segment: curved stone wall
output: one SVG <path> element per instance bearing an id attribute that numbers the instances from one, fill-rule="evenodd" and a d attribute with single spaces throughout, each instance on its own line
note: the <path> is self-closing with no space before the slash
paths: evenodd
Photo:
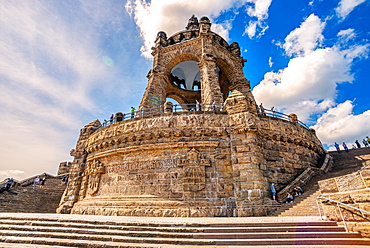
<path id="1" fill-rule="evenodd" d="M 254 130 L 250 128 L 250 122 L 246 113 L 233 115 L 221 111 L 216 112 L 184 112 L 148 118 L 137 118 L 121 122 L 99 129 L 84 140 L 86 157 L 83 172 L 78 179 L 80 186 L 77 195 L 71 198 L 76 199 L 71 212 L 75 214 L 89 214 L 149 216 L 247 216 L 268 214 L 269 210 L 263 207 L 258 210 L 250 210 L 252 205 L 272 205 L 269 195 L 269 184 L 273 182 L 282 187 L 297 176 L 301 170 L 310 166 L 319 166 L 320 155 L 323 151 L 313 131 L 307 129 L 295 123 L 275 118 L 262 116 L 256 117 L 259 123 Z M 72 193 L 74 187 L 69 187 Z"/>
<path id="2" fill-rule="evenodd" d="M 149 118 L 135 119 L 118 123 L 98 130 L 87 139 L 86 149 L 89 154 L 86 163 L 91 164 L 98 160 L 105 167 L 105 171 L 100 176 L 99 186 L 95 193 L 91 188 L 91 178 L 84 177 L 80 197 L 84 199 L 74 206 L 72 213 L 100 214 L 104 206 L 104 214 L 153 215 L 150 211 L 155 211 L 156 215 L 187 216 L 233 216 L 232 210 L 226 211 L 233 193 L 232 171 L 230 161 L 230 152 L 227 119 L 227 114 L 192 114 L 180 113 L 180 115 L 172 115 Z M 106 205 L 114 204 L 110 211 Z"/>

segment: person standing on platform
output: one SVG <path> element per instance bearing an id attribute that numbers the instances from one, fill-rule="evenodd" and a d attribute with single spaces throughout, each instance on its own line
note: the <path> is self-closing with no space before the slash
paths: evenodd
<path id="1" fill-rule="evenodd" d="M 334 145 L 338 153 L 341 153 L 340 148 L 338 143 L 337 145 L 336 141 Z"/>
<path id="2" fill-rule="evenodd" d="M 259 106 L 260 112 L 262 115 L 266 115 L 265 111 L 265 107 L 264 109 L 262 102 Z"/>
<path id="3" fill-rule="evenodd" d="M 135 114 L 135 110 L 137 110 L 133 107 L 131 107 L 130 110 L 131 115 L 131 119 L 134 118 Z"/>
<path id="4" fill-rule="evenodd" d="M 342 145 L 344 149 L 346 152 L 349 152 L 348 148 L 345 142 L 344 141 Z"/>
<path id="5" fill-rule="evenodd" d="M 361 149 L 361 146 L 358 140 L 356 140 L 355 143 L 359 149 L 360 147 Z"/>

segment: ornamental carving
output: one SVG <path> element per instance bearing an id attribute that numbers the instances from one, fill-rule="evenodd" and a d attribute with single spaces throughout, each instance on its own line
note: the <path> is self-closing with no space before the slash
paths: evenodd
<path id="1" fill-rule="evenodd" d="M 203 159 L 200 152 L 193 147 L 185 156 L 185 158 L 178 160 L 178 166 L 183 168 L 181 175 L 183 181 L 183 185 L 184 191 L 189 191 L 194 192 L 199 191 L 204 189 L 206 184 L 206 179 L 205 166 L 211 166 L 211 162 L 207 159 Z"/>
<path id="2" fill-rule="evenodd" d="M 100 183 L 101 175 L 105 173 L 105 166 L 98 160 L 94 160 L 94 161 L 88 164 L 87 167 L 86 172 L 88 179 L 88 183 L 87 194 L 92 195 L 96 194 L 98 192 Z"/>

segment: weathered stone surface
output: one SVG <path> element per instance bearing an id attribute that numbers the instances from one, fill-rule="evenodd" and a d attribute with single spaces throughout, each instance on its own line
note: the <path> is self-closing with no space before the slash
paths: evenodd
<path id="1" fill-rule="evenodd" d="M 58 168 L 57 176 L 58 175 L 68 174 L 69 173 L 72 166 L 72 163 L 70 162 L 61 162 Z"/>
<path id="2" fill-rule="evenodd" d="M 370 168 L 369 166 L 367 167 L 363 170 L 360 173 L 361 176 L 363 181 L 367 188 L 370 188 Z"/>
<path id="3" fill-rule="evenodd" d="M 335 178 L 339 191 L 341 191 L 341 192 L 364 188 L 365 186 L 361 177 L 360 174 L 356 173 L 352 173 L 352 174 L 345 175 L 340 177 Z"/>
<path id="4" fill-rule="evenodd" d="M 318 182 L 320 189 L 322 193 L 328 193 L 339 192 L 339 190 L 337 186 L 335 178 L 332 178 L 324 180 Z"/>
<path id="5" fill-rule="evenodd" d="M 57 212 L 64 213 L 140 216 L 184 216 L 188 217 L 217 216 L 248 216 L 265 215 L 274 210 L 274 203 L 270 198 L 269 185 L 274 182 L 278 190 L 284 187 L 309 168 L 319 168 L 324 159 L 325 153 L 314 132 L 296 123 L 296 118 L 292 121 L 258 114 L 255 101 L 250 89 L 249 81 L 244 78 L 242 69 L 245 61 L 240 55 L 237 44 L 230 45 L 219 36 L 209 30 L 210 23 L 205 18 L 199 26 L 191 24 L 188 29 L 168 38 L 163 32 L 158 35 L 153 53 L 153 68 L 148 75 L 148 84 L 139 108 L 141 115 L 136 115 L 133 119 L 122 121 L 103 127 L 96 121 L 83 128 L 75 149 L 71 153 L 75 158 L 72 165 L 70 181 Z M 201 91 L 179 88 L 173 81 L 172 69 L 183 61 L 196 61 L 199 68 Z M 177 113 L 171 111 L 171 105 L 164 102 L 169 96 L 181 104 L 194 103 L 195 108 L 190 111 L 184 105 L 183 112 Z M 160 107 L 146 115 L 148 108 L 153 108 L 158 102 Z M 196 105 L 196 101 L 203 103 L 201 112 Z M 218 104 L 211 108 L 212 103 Z"/>
<path id="6" fill-rule="evenodd" d="M 345 220 L 346 221 L 357 222 L 370 221 L 370 189 L 363 183 L 362 176 L 358 171 L 344 176 L 333 178 L 330 180 L 319 181 L 320 189 L 323 194 L 322 196 L 331 199 L 331 200 L 322 199 L 324 212 L 329 220 L 341 221 Z M 355 230 L 361 232 L 365 236 L 369 237 L 369 232 L 363 229 L 369 226 L 359 224 L 359 228 Z M 338 185 L 338 190 L 335 194 L 331 183 Z M 351 223 L 352 227 L 356 227 L 357 223 Z M 355 207 L 357 209 L 350 208 L 349 206 Z"/>
<path id="7" fill-rule="evenodd" d="M 370 238 L 370 223 L 368 222 L 350 222 L 346 224 L 348 225 L 349 231 L 355 232 L 359 232 L 363 237 Z"/>

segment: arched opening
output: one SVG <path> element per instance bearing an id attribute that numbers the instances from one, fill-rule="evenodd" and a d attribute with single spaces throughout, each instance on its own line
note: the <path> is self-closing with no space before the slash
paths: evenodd
<path id="1" fill-rule="evenodd" d="M 230 88 L 231 84 L 230 80 L 231 76 L 235 74 L 234 70 L 232 68 L 228 62 L 222 59 L 218 59 L 216 63 L 217 64 L 217 68 L 218 76 L 221 92 L 223 96 L 223 100 L 225 101 L 226 99 L 230 94 L 231 89 Z"/>
<path id="2" fill-rule="evenodd" d="M 186 106 L 186 104 L 182 101 L 179 102 L 173 98 L 178 98 L 176 99 L 180 100 L 179 98 L 173 95 L 169 96 L 171 97 L 166 97 L 166 103 L 167 101 L 172 103 L 173 105 L 173 110 L 171 111 L 176 112 L 183 112 L 183 106 Z"/>
<path id="3" fill-rule="evenodd" d="M 171 82 L 178 87 L 185 90 L 196 91 L 200 91 L 201 89 L 200 76 L 200 71 L 198 65 L 196 61 L 185 61 L 176 65 L 171 71 Z"/>

